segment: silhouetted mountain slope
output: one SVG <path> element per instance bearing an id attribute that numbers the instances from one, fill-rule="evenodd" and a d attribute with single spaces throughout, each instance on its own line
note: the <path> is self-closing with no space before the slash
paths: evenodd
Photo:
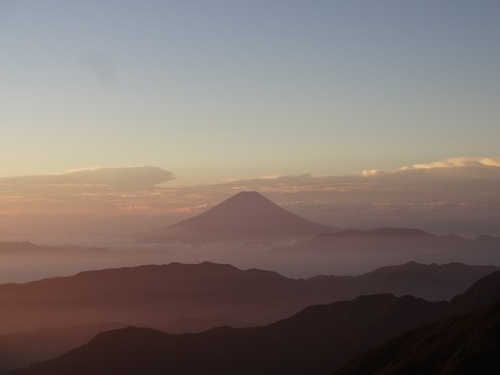
<path id="1" fill-rule="evenodd" d="M 481 244 L 492 245 L 500 246 L 500 237 L 495 237 L 487 235 L 481 235 L 474 239 L 474 241 Z"/>
<path id="2" fill-rule="evenodd" d="M 498 266 L 471 266 L 458 263 L 453 263 L 440 265 L 434 264 L 427 265 L 414 262 L 410 262 L 400 265 L 382 267 L 368 273 L 358 276 L 316 276 L 307 281 L 314 286 L 313 289 L 324 293 L 328 292 L 341 299 L 348 299 L 357 295 L 387 292 L 399 296 L 409 294 L 429 300 L 448 300 L 464 290 L 482 277 L 500 269 Z"/>
<path id="3" fill-rule="evenodd" d="M 208 319 L 200 318 L 195 318 L 187 316 L 186 317 L 182 317 L 153 326 L 148 327 L 165 332 L 174 334 L 187 333 L 196 333 L 205 331 L 217 327 L 226 326 L 238 328 L 257 326 L 254 322 L 244 321 L 235 317 L 231 318 L 229 317 Z"/>
<path id="4" fill-rule="evenodd" d="M 319 306 L 312 306 L 289 318 L 264 327 L 240 329 L 218 328 L 198 334 L 170 335 L 148 329 L 130 328 L 101 334 L 87 344 L 64 355 L 55 360 L 35 365 L 26 370 L 15 372 L 15 374 L 137 374 L 193 374 L 197 373 L 214 374 L 317 374 L 328 373 L 333 366 L 337 366 L 353 356 L 397 334 L 424 323 L 434 320 L 444 312 L 447 306 L 446 302 L 429 302 L 409 296 L 399 298 L 386 294 L 360 297 L 354 300 Z"/>
<path id="5" fill-rule="evenodd" d="M 451 302 L 449 314 L 467 313 L 489 305 L 494 301 L 500 300 L 500 270 L 482 278 L 469 288 L 463 293 L 453 298 Z"/>
<path id="6" fill-rule="evenodd" d="M 24 284 L 10 284 L 0 285 L 0 298 L 3 302 L 3 307 L 0 311 L 0 331 L 11 332 L 42 327 L 96 323 L 106 321 L 117 321 L 143 325 L 157 325 L 181 317 L 231 319 L 235 317 L 243 321 L 266 323 L 290 314 L 309 304 L 311 300 L 298 281 L 286 278 L 274 272 L 255 270 L 242 271 L 232 266 L 205 262 L 197 265 L 187 265 L 176 263 L 165 265 L 156 265 L 85 272 L 70 277 L 52 278 Z"/>
<path id="7" fill-rule="evenodd" d="M 257 240 L 269 238 L 312 236 L 324 232 L 331 232 L 333 228 L 309 221 L 280 207 L 257 192 L 240 192 L 212 208 L 201 214 L 166 228 L 157 231 L 152 235 L 152 239 L 163 240 L 176 240 L 188 242 L 233 240 L 234 239 Z"/>
<path id="8" fill-rule="evenodd" d="M 487 375 L 500 373 L 500 302 L 494 305 L 478 312 L 454 316 L 420 328 L 390 341 L 379 348 L 361 357 L 338 371 L 335 375 L 363 375 L 367 374 L 402 375 L 424 374 L 429 375 Z"/>
<path id="9" fill-rule="evenodd" d="M 382 374 L 386 375 L 439 374 L 492 374 L 500 372 L 500 272 L 498 271 L 483 278 L 452 300 L 446 314 L 448 317 L 436 322 L 416 329 L 387 342 L 378 348 L 360 357 L 347 365 L 336 374 L 341 375 L 347 375 Z"/>
<path id="10" fill-rule="evenodd" d="M 27 369 L 16 371 L 15 375 L 86 374 L 132 373 L 151 374 L 173 373 L 178 374 L 325 374 L 330 373 L 354 357 L 392 337 L 422 325 L 441 319 L 451 312 L 450 307 L 459 301 L 470 307 L 477 300 L 480 306 L 488 302 L 486 298 L 475 300 L 475 295 L 487 295 L 493 303 L 497 296 L 489 291 L 500 289 L 500 270 L 480 280 L 451 302 L 430 302 L 410 296 L 397 297 L 387 294 L 364 296 L 348 301 L 309 307 L 291 317 L 263 327 L 238 329 L 223 327 L 196 334 L 171 335 L 148 329 L 130 328 L 100 334 L 88 343 L 53 360 L 33 365 Z M 468 360 L 462 353 L 470 353 L 471 363 L 482 357 L 490 366 L 498 357 L 498 305 L 486 313 L 450 316 L 435 324 L 423 326 L 411 334 L 401 336 L 383 346 L 379 354 L 375 351 L 352 363 L 341 374 L 372 374 L 377 366 L 381 368 L 380 374 L 402 366 L 417 366 L 414 372 L 400 372 L 409 374 L 432 373 L 437 361 L 441 361 L 453 371 Z M 424 367 L 419 368 L 419 354 L 424 355 Z M 477 335 L 473 329 L 476 324 L 479 328 Z M 451 345 L 452 340 L 460 343 Z M 356 372 L 349 372 L 352 367 Z"/>
<path id="11" fill-rule="evenodd" d="M 98 324 L 81 326 L 68 326 L 60 328 L 50 329 L 39 329 L 31 331 L 0 335 L 0 374 L 5 375 L 10 374 L 13 369 L 26 366 L 32 363 L 53 358 L 88 341 L 97 334 L 104 331 L 121 328 L 126 325 L 118 323 L 102 323 Z"/>
<path id="12" fill-rule="evenodd" d="M 421 265 L 414 263 L 383 268 L 367 274 L 355 277 L 320 276 L 305 280 L 290 279 L 273 272 L 252 269 L 244 271 L 232 266 L 205 262 L 201 264 L 182 264 L 156 265 L 85 272 L 73 276 L 48 279 L 22 284 L 0 284 L 0 298 L 2 305 L 0 312 L 0 333 L 23 331 L 39 328 L 117 321 L 130 324 L 168 329 L 173 332 L 192 331 L 210 327 L 209 324 L 247 326 L 267 324 L 292 314 L 307 306 L 354 298 L 359 295 L 389 292 L 396 295 L 410 294 L 431 300 L 450 299 L 482 276 L 499 268 L 484 266 L 467 266 L 458 264 L 442 265 Z"/>
<path id="13" fill-rule="evenodd" d="M 402 375 L 424 374 L 429 375 L 467 375 L 472 374 L 487 375 L 500 373 L 500 302 L 492 306 L 478 312 L 462 315 L 457 315 L 423 327 L 392 340 L 381 347 L 363 356 L 336 373 L 340 375 L 363 375 L 367 374 Z"/>

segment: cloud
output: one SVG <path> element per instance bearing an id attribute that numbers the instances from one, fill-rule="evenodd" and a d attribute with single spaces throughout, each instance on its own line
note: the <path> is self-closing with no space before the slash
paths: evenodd
<path id="1" fill-rule="evenodd" d="M 411 166 L 407 166 L 399 169 L 399 171 L 414 170 L 426 169 L 449 168 L 481 167 L 500 167 L 500 157 L 495 157 L 491 158 L 452 158 L 441 161 L 434 162 L 423 164 L 416 164 Z"/>
<path id="2" fill-rule="evenodd" d="M 159 185 L 174 178 L 173 174 L 160 168 L 147 167 L 125 168 L 94 168 L 70 171 L 56 175 L 0 178 L 0 209 L 5 217 L 22 214 L 81 215 L 99 215 L 103 217 L 141 217 L 141 222 L 155 216 L 172 224 L 179 220 L 206 210 L 242 190 L 256 190 L 280 205 L 288 208 L 293 212 L 315 221 L 339 227 L 364 227 L 397 226 L 418 227 L 431 231 L 472 233 L 477 234 L 484 232 L 500 234 L 500 204 L 500 158 L 455 158 L 424 164 L 416 164 L 391 171 L 369 170 L 363 173 L 335 176 L 318 176 L 310 174 L 267 177 L 196 186 L 179 186 Z"/>
<path id="3" fill-rule="evenodd" d="M 376 176 L 384 173 L 385 172 L 375 169 L 373 170 L 363 170 L 362 175 L 366 177 L 369 176 Z"/>
<path id="4" fill-rule="evenodd" d="M 494 196 L 499 197 L 500 193 L 497 188 L 500 183 L 500 157 L 495 158 L 455 158 L 424 164 L 417 164 L 390 171 L 375 170 L 365 170 L 360 173 L 347 175 L 325 175 L 319 176 L 310 174 L 275 176 L 268 176 L 252 179 L 238 180 L 217 184 L 189 187 L 191 193 L 197 192 L 204 200 L 211 196 L 226 196 L 244 190 L 254 190 L 270 194 L 287 194 L 291 195 L 313 193 L 339 196 L 338 203 L 352 200 L 359 202 L 367 202 L 375 199 L 388 200 L 415 200 L 446 201 L 445 197 L 449 199 L 460 197 L 467 195 L 471 200 L 478 199 L 477 193 L 486 192 L 490 197 Z M 431 199 L 432 194 L 437 197 Z"/>
<path id="5" fill-rule="evenodd" d="M 170 172 L 158 167 L 129 167 L 127 168 L 96 168 L 75 170 L 66 172 L 61 176 L 72 178 L 75 183 L 80 184 L 118 186 L 132 187 L 133 186 L 151 186 L 163 183 L 174 179 L 174 175 Z"/>
<path id="6" fill-rule="evenodd" d="M 180 213 L 196 214 L 211 208 L 211 207 L 206 204 L 201 204 L 191 207 L 181 207 L 176 209 L 175 212 Z"/>
<path id="7" fill-rule="evenodd" d="M 388 184 L 388 181 L 401 185 L 411 185 L 415 186 L 434 185 L 435 187 L 451 191 L 456 191 L 474 188 L 477 195 L 481 192 L 494 186 L 499 186 L 500 182 L 500 157 L 493 157 L 491 158 L 454 158 L 422 164 L 417 164 L 400 168 L 394 171 L 383 173 L 378 176 L 378 180 Z"/>
<path id="8" fill-rule="evenodd" d="M 118 82 L 118 76 L 116 67 L 113 61 L 106 54 L 102 52 L 97 50 L 89 49 L 83 54 L 82 58 L 82 62 L 83 66 L 91 72 L 95 76 L 101 87 L 105 87 L 110 88 L 115 86 Z"/>
<path id="9" fill-rule="evenodd" d="M 390 171 L 366 170 L 357 174 L 334 176 L 316 176 L 309 173 L 295 176 L 280 176 L 234 181 L 216 185 L 200 186 L 191 191 L 203 192 L 211 202 L 217 197 L 221 200 L 240 190 L 257 190 L 276 202 L 309 219 L 339 227 L 359 227 L 398 226 L 419 227 L 430 231 L 471 233 L 476 234 L 484 232 L 497 233 L 500 229 L 495 223 L 500 222 L 500 189 L 500 156 L 490 158 L 453 158 L 425 164 L 417 164 Z"/>
<path id="10" fill-rule="evenodd" d="M 91 168 L 68 171 L 60 174 L 24 176 L 18 177 L 8 177 L 0 178 L 0 186 L 29 186 L 33 187 L 48 186 L 101 186 L 122 187 L 126 188 L 152 186 L 166 182 L 175 178 L 172 173 L 161 168 L 155 167 L 98 167 L 96 168 Z"/>
<path id="11" fill-rule="evenodd" d="M 276 176 L 245 180 L 234 181 L 212 186 L 222 189 L 245 190 L 251 189 L 274 193 L 327 192 L 352 193 L 359 192 L 369 195 L 390 191 L 394 192 L 403 189 L 417 190 L 425 186 L 433 185 L 436 190 L 448 191 L 453 190 L 459 191 L 478 183 L 483 184 L 478 188 L 487 187 L 500 181 L 500 157 L 480 158 L 469 158 L 461 157 L 448 159 L 422 164 L 416 164 L 389 171 L 385 171 L 377 169 L 365 170 L 358 174 L 344 175 L 317 176 L 310 174 L 305 174 L 293 176 Z M 449 186 L 450 182 L 457 185 Z"/>

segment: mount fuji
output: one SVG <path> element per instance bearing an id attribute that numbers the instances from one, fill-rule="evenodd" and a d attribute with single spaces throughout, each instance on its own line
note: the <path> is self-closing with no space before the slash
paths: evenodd
<path id="1" fill-rule="evenodd" d="M 241 192 L 231 197 L 210 209 L 196 216 L 180 222 L 169 227 L 157 230 L 153 236 L 156 240 L 169 241 L 197 242 L 202 241 L 238 240 L 250 240 L 254 241 L 284 238 L 310 237 L 321 233 L 332 232 L 335 228 L 313 222 L 299 216 L 281 207 L 257 192 L 250 191 L 248 192 Z"/>

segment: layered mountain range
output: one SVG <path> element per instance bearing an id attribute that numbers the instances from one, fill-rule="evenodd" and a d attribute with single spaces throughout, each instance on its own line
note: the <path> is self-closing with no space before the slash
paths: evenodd
<path id="1" fill-rule="evenodd" d="M 204 373 L 209 374 L 330 374 L 355 356 L 405 331 L 435 321 L 440 322 L 420 328 L 415 346 L 427 344 L 425 354 L 435 354 L 440 342 L 447 343 L 443 335 L 458 339 L 463 331 L 470 333 L 476 323 L 480 331 L 473 336 L 474 341 L 470 343 L 458 342 L 455 346 L 472 348 L 475 352 L 464 369 L 472 369 L 486 359 L 481 368 L 492 368 L 498 365 L 498 344 L 494 340 L 500 333 L 498 305 L 470 315 L 456 315 L 472 309 L 477 311 L 498 301 L 500 271 L 484 278 L 450 302 L 430 302 L 410 296 L 396 297 L 386 294 L 359 297 L 353 300 L 309 307 L 291 317 L 263 327 L 238 329 L 223 327 L 196 334 L 171 335 L 155 330 L 131 327 L 99 334 L 88 343 L 53 360 L 33 365 L 26 369 L 15 371 L 14 375 L 87 374 L 163 374 L 167 373 L 184 374 Z M 385 358 L 395 358 L 404 362 L 405 353 L 397 345 L 407 345 L 414 339 L 403 336 L 381 348 L 385 351 Z M 425 373 L 436 373 L 435 368 L 441 365 L 430 358 Z M 447 360 L 457 351 L 452 348 L 437 356 Z M 429 339 L 422 341 L 431 334 L 437 335 L 429 347 Z M 484 296 L 479 303 L 474 297 L 478 295 Z M 348 369 L 341 373 L 354 374 Z M 395 357 L 398 349 L 402 354 Z"/>
<path id="2" fill-rule="evenodd" d="M 398 296 L 408 294 L 432 300 L 449 299 L 481 277 L 498 269 L 493 266 L 468 266 L 456 263 L 441 265 L 424 265 L 413 262 L 398 266 L 385 267 L 360 276 L 319 276 L 308 279 L 291 279 L 274 272 L 255 269 L 244 270 L 228 265 L 206 262 L 198 264 L 173 263 L 166 265 L 152 265 L 84 272 L 74 276 L 53 278 L 21 284 L 0 284 L 0 298 L 3 304 L 0 313 L 0 333 L 10 333 L 35 329 L 107 322 L 119 322 L 137 325 L 156 326 L 184 320 L 184 328 L 189 329 L 185 323 L 190 319 L 195 323 L 200 320 L 242 326 L 265 324 L 294 313 L 307 306 L 353 298 L 361 294 L 392 293 Z"/>
<path id="3" fill-rule="evenodd" d="M 500 372 L 500 271 L 480 280 L 465 292 L 452 300 L 447 313 L 448 317 L 431 324 L 423 326 L 395 338 L 346 365 L 335 375 L 363 375 L 368 373 L 376 375 L 406 375 L 417 374 L 442 375 L 495 374 Z"/>
<path id="4" fill-rule="evenodd" d="M 201 214 L 173 225 L 152 232 L 142 239 L 149 243 L 141 242 L 110 243 L 109 247 L 103 246 L 86 248 L 81 246 L 75 251 L 75 247 L 61 248 L 37 246 L 27 243 L 0 243 L 0 255 L 5 261 L 0 267 L 0 281 L 21 281 L 52 276 L 55 269 L 58 274 L 71 274 L 80 271 L 141 264 L 162 264 L 174 261 L 194 263 L 208 260 L 217 263 L 230 263 L 245 268 L 273 269 L 294 277 L 305 277 L 320 273 L 338 273 L 358 274 L 389 264 L 399 264 L 415 261 L 425 264 L 459 262 L 467 264 L 500 264 L 500 238 L 484 235 L 474 239 L 468 239 L 453 235 L 436 235 L 421 230 L 408 228 L 379 228 L 368 230 L 347 229 L 341 230 L 315 223 L 300 217 L 280 207 L 256 192 L 241 192 Z M 46 257 L 51 257 L 51 262 L 46 262 Z"/>
<path id="5" fill-rule="evenodd" d="M 453 235 L 439 236 L 418 229 L 396 228 L 379 228 L 371 230 L 341 230 L 312 222 L 283 209 L 256 192 L 242 192 L 197 216 L 151 234 L 147 239 L 163 243 L 190 243 L 201 258 L 211 255 L 203 244 L 226 245 L 215 252 L 218 257 L 222 249 L 243 259 L 262 258 L 270 262 L 324 265 L 359 265 L 404 263 L 393 266 L 384 266 L 358 276 L 321 275 L 305 279 L 288 278 L 277 273 L 253 268 L 245 270 L 226 264 L 215 263 L 150 265 L 82 272 L 73 276 L 50 278 L 22 284 L 0 284 L 0 374 L 8 374 L 11 369 L 54 358 L 71 349 L 76 348 L 54 360 L 35 365 L 16 374 L 106 373 L 181 374 L 205 373 L 230 374 L 280 373 L 293 374 L 330 374 L 360 354 L 412 329 L 418 332 L 350 363 L 346 368 L 361 374 L 374 367 L 382 373 L 414 367 L 418 359 L 396 360 L 388 355 L 394 352 L 402 359 L 407 352 L 397 347 L 422 348 L 435 330 L 442 333 L 427 353 L 431 365 L 439 346 L 461 335 L 467 336 L 481 352 L 488 332 L 496 332 L 496 310 L 488 307 L 500 298 L 500 267 L 464 265 L 451 259 L 477 264 L 498 264 L 500 238 L 481 236 L 472 240 Z M 45 265 L 45 256 L 90 261 L 126 262 L 127 252 L 112 252 L 102 249 L 69 252 L 63 249 L 13 242 L 0 244 L 0 255 L 22 262 L 29 258 Z M 455 371 L 458 353 L 467 352 L 468 347 L 456 347 L 438 359 Z M 256 251 L 252 242 L 280 243 L 284 239 L 293 245 Z M 483 317 L 487 323 L 482 335 L 472 336 L 470 325 Z M 447 336 L 450 325 L 457 326 L 457 336 Z M 133 256 L 147 257 L 148 251 L 133 250 Z M 460 320 L 456 314 L 471 314 Z M 484 348 L 495 354 L 488 343 Z"/>
<path id="6" fill-rule="evenodd" d="M 399 296 L 411 294 L 437 301 L 451 298 L 482 277 L 498 269 L 492 266 L 471 266 L 455 263 L 444 265 L 426 265 L 413 262 L 397 266 L 384 267 L 360 276 L 318 276 L 305 280 L 290 279 L 273 272 L 258 270 L 241 270 L 229 265 L 222 265 L 205 262 L 201 264 L 174 264 L 159 266 L 147 266 L 86 272 L 69 277 L 47 279 L 29 283 L 0 285 L 0 297 L 3 301 L 0 320 L 3 333 L 0 337 L 0 375 L 11 369 L 56 356 L 89 340 L 99 331 L 131 325 L 154 328 L 168 333 L 197 332 L 218 326 L 247 327 L 270 323 L 291 315 L 308 306 L 355 298 L 360 295 L 390 293 Z M 395 297 L 385 294 L 384 297 L 364 297 L 356 302 L 340 302 L 334 309 L 348 309 L 352 306 L 359 306 L 359 315 L 366 308 L 365 317 L 379 305 L 381 309 L 399 300 Z M 429 304 L 414 297 L 406 297 L 418 304 Z M 353 315 L 347 310 L 343 310 L 342 316 Z M 442 310 L 443 303 L 436 303 L 437 309 Z M 408 329 L 414 326 L 410 318 Z M 456 302 L 457 307 L 465 302 Z"/>

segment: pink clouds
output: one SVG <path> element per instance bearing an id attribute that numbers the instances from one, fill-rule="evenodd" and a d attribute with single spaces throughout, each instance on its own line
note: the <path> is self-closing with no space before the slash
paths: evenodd
<path id="1" fill-rule="evenodd" d="M 209 185 L 174 187 L 160 184 L 173 179 L 173 174 L 162 169 L 150 167 L 124 168 L 99 168 L 71 171 L 57 175 L 8 178 L 0 178 L 0 210 L 4 218 L 13 215 L 97 215 L 137 217 L 138 222 L 147 216 L 156 217 L 170 223 L 200 213 L 241 190 L 257 190 L 277 203 L 312 220 L 339 227 L 411 226 L 436 231 L 500 232 L 495 223 L 500 222 L 500 158 L 455 158 L 423 164 L 417 164 L 389 172 L 376 171 L 340 176 L 316 176 L 308 174 L 293 176 L 277 176 L 236 181 Z"/>
<path id="2" fill-rule="evenodd" d="M 495 157 L 491 158 L 452 158 L 441 161 L 433 162 L 431 163 L 417 164 L 410 166 L 401 168 L 400 171 L 409 170 L 425 169 L 446 168 L 453 168 L 476 167 L 480 166 L 491 167 L 500 167 L 500 157 Z"/>

